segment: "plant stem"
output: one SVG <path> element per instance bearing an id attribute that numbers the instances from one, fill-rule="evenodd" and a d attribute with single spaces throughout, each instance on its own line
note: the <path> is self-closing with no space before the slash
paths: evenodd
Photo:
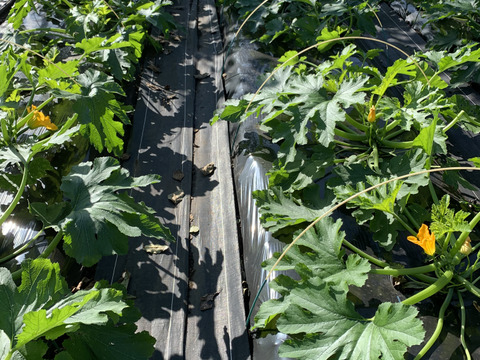
<path id="1" fill-rule="evenodd" d="M 418 360 L 422 358 L 428 351 L 438 338 L 440 334 L 443 327 L 444 319 L 445 312 L 452 298 L 453 292 L 453 288 L 451 288 L 448 293 L 440 309 L 438 319 L 437 325 L 434 332 L 428 341 L 420 351 L 417 355 L 414 360 Z"/>
<path id="2" fill-rule="evenodd" d="M 366 132 L 368 128 L 369 127 L 365 125 L 360 123 L 350 116 L 351 115 L 345 114 L 346 116 L 346 121 L 353 126 L 359 130 L 363 132 Z"/>
<path id="3" fill-rule="evenodd" d="M 355 246 L 346 240 L 344 238 L 343 242 L 343 246 L 344 245 L 348 248 L 362 257 L 366 259 L 373 264 L 383 268 L 388 266 L 389 264 L 378 259 L 368 254 Z"/>
<path id="4" fill-rule="evenodd" d="M 17 193 L 12 201 L 0 218 L 0 224 L 1 226 L 4 222 L 14 210 L 20 200 L 21 196 L 22 196 L 25 189 L 28 177 L 29 166 L 26 163 L 24 166 L 21 183 L 20 184 Z"/>
<path id="5" fill-rule="evenodd" d="M 454 246 L 450 252 L 450 254 L 452 257 L 456 255 L 459 251 L 467 238 L 469 235 L 470 231 L 464 231 L 457 240 Z M 480 212 L 475 215 L 475 217 L 469 222 L 470 229 L 473 229 L 480 220 Z"/>
<path id="6" fill-rule="evenodd" d="M 452 237 L 452 233 L 450 232 L 449 232 L 446 237 L 442 246 L 442 253 L 446 253 L 448 246 L 448 245 L 450 242 L 450 238 Z"/>
<path id="7" fill-rule="evenodd" d="M 427 265 L 418 267 L 410 268 L 404 268 L 396 269 L 392 268 L 376 269 L 371 269 L 370 272 L 376 274 L 396 276 L 409 275 L 424 274 L 430 272 L 435 271 L 436 267 L 434 263 Z"/>
<path id="8" fill-rule="evenodd" d="M 382 139 L 381 141 L 380 139 L 380 143 L 385 146 L 396 149 L 408 149 L 412 148 L 413 145 L 413 141 L 409 141 L 401 142 L 392 141 L 384 139 Z"/>
<path id="9" fill-rule="evenodd" d="M 361 134 L 354 134 L 345 132 L 339 129 L 335 128 L 334 131 L 335 135 L 339 136 L 346 139 L 354 141 L 366 141 L 367 139 L 367 137 L 365 135 Z"/>
<path id="10" fill-rule="evenodd" d="M 465 341 L 465 327 L 466 319 L 465 308 L 463 298 L 460 291 L 456 291 L 459 299 L 461 312 L 461 333 L 460 337 L 461 343 L 464 349 L 464 350 L 467 360 L 471 360 L 471 356 Z"/>
<path id="11" fill-rule="evenodd" d="M 40 230 L 34 237 L 25 244 L 16 250 L 11 254 L 4 257 L 0 259 L 0 264 L 1 264 L 10 260 L 16 257 L 24 252 L 29 249 L 32 244 L 37 240 L 39 236 L 43 234 L 43 230 Z"/>
<path id="12" fill-rule="evenodd" d="M 428 187 L 433 200 L 436 205 L 440 204 L 439 203 L 439 201 L 431 180 L 430 180 L 428 184 Z"/>
<path id="13" fill-rule="evenodd" d="M 397 125 L 399 125 L 401 121 L 399 120 L 394 120 L 394 121 L 385 127 L 385 133 L 387 133 L 394 129 Z"/>
<path id="14" fill-rule="evenodd" d="M 416 220 L 411 213 L 407 208 L 406 205 L 403 210 L 404 214 L 406 215 L 408 219 L 415 227 L 419 229 L 420 227 L 419 223 Z"/>
<path id="15" fill-rule="evenodd" d="M 344 131 L 350 134 L 357 135 L 362 135 L 357 132 L 356 132 L 351 128 L 346 125 L 347 124 L 341 123 L 337 123 L 337 127 L 338 126 Z"/>
<path id="16" fill-rule="evenodd" d="M 410 227 L 399 215 L 394 212 L 390 213 L 395 217 L 396 220 L 400 222 L 405 229 L 410 232 L 413 236 L 417 236 L 417 232 Z"/>
<path id="17" fill-rule="evenodd" d="M 404 129 L 400 129 L 392 133 L 388 134 L 383 138 L 386 140 L 390 140 L 388 139 L 394 138 L 399 135 L 405 132 L 405 130 Z"/>
<path id="18" fill-rule="evenodd" d="M 68 0 L 62 0 L 67 6 L 68 7 L 71 9 L 74 7 Z"/>
<path id="19" fill-rule="evenodd" d="M 63 237 L 63 232 L 64 231 L 60 230 L 53 239 L 43 253 L 39 255 L 39 258 L 47 258 L 54 250 L 62 239 Z"/>
<path id="20" fill-rule="evenodd" d="M 53 32 L 65 35 L 68 35 L 68 37 L 71 37 L 69 33 L 64 29 L 60 28 L 33 28 L 35 29 L 30 29 L 19 31 L 18 34 L 25 34 L 33 32 L 40 32 L 38 31 L 45 32 Z"/>
<path id="21" fill-rule="evenodd" d="M 479 297 L 480 297 L 480 289 L 467 280 L 461 276 L 456 274 L 455 279 L 458 281 L 463 285 L 464 285 L 466 289 L 476 296 Z"/>
<path id="22" fill-rule="evenodd" d="M 401 302 L 407 305 L 413 305 L 433 295 L 445 287 L 450 281 L 453 277 L 454 274 L 452 270 L 446 270 L 442 276 L 434 283 L 428 287 L 416 294 Z"/>
<path id="23" fill-rule="evenodd" d="M 462 109 L 455 118 L 448 124 L 444 127 L 442 131 L 444 134 L 457 123 L 460 119 L 460 117 L 464 115 L 465 113 L 464 109 L 463 111 Z"/>

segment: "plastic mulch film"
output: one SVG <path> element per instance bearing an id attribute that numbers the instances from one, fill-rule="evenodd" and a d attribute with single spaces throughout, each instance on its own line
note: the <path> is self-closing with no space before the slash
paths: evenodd
<path id="1" fill-rule="evenodd" d="M 273 256 L 274 252 L 281 252 L 285 244 L 280 242 L 261 226 L 259 212 L 252 195 L 253 191 L 266 189 L 268 183 L 267 172 L 270 166 L 268 162 L 259 157 L 249 154 L 246 150 L 234 157 L 234 176 L 236 187 L 238 206 L 240 214 L 244 265 L 250 296 L 250 307 L 252 307 L 254 299 L 262 284 L 268 272 L 261 265 L 263 261 Z M 276 335 L 269 335 L 265 338 L 254 339 L 253 359 L 283 359 L 277 356 L 279 346 L 287 337 L 280 333 Z M 253 323 L 253 317 L 258 311 L 260 304 L 270 299 L 278 298 L 279 294 L 270 288 L 268 281 L 260 293 L 253 309 L 250 327 Z M 294 276 L 293 272 L 282 272 L 273 272 L 271 279 L 275 277 L 280 273 L 289 273 L 290 276 Z"/>
<path id="2" fill-rule="evenodd" d="M 263 261 L 273 256 L 274 252 L 280 252 L 285 245 L 276 239 L 261 226 L 259 212 L 252 195 L 253 191 L 266 189 L 268 184 L 268 178 L 266 174 L 271 167 L 271 163 L 262 157 L 262 153 L 276 154 L 275 145 L 271 144 L 262 134 L 258 127 L 259 119 L 253 116 L 245 122 L 231 126 L 231 137 L 234 171 L 234 175 L 241 226 L 244 265 L 250 296 L 250 307 L 252 307 L 255 298 L 267 274 L 261 265 Z M 275 59 L 256 51 L 254 44 L 245 41 L 237 41 L 238 45 L 234 51 L 230 52 L 225 62 L 225 87 L 228 98 L 238 98 L 245 94 L 255 92 L 259 84 L 258 79 L 272 68 Z M 286 338 L 285 334 L 280 334 L 254 339 L 253 354 L 254 359 L 270 360 L 283 359 L 277 356 L 279 346 Z M 253 318 L 258 310 L 261 303 L 270 299 L 278 298 L 279 294 L 272 290 L 267 282 L 260 293 L 252 313 L 249 326 L 253 325 Z M 273 272 L 272 279 L 280 273 L 285 273 L 295 277 L 294 272 Z"/>
<path id="3" fill-rule="evenodd" d="M 15 220 L 9 220 L 4 222 L 0 227 L 1 231 L 0 242 L 0 258 L 11 254 L 15 249 L 19 249 L 38 234 L 36 227 L 36 222 L 32 220 L 25 220 L 17 217 Z M 19 265 L 26 257 L 39 255 L 44 250 L 48 244 L 46 240 L 42 236 L 29 248 L 28 252 L 18 255 L 7 263 L 2 265 L 8 267 Z M 0 192 L 0 206 L 7 207 L 13 199 L 13 195 L 7 192 Z"/>

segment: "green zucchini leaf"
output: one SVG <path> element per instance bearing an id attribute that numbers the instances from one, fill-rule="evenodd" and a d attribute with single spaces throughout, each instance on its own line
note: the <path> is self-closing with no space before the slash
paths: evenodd
<path id="1" fill-rule="evenodd" d="M 137 203 L 127 194 L 117 193 L 118 191 L 145 186 L 159 182 L 159 175 L 148 175 L 134 178 L 129 176 L 129 172 L 120 167 L 117 160 L 107 157 L 100 157 L 91 162 L 85 162 L 73 167 L 71 173 L 63 178 L 61 188 L 66 198 L 70 199 L 71 211 L 58 223 L 65 235 L 64 248 L 67 254 L 86 266 L 94 265 L 104 255 L 110 255 L 114 253 L 124 254 L 128 249 L 128 236 L 137 237 L 142 235 L 174 241 L 168 229 L 162 226 L 154 214 L 153 210 L 142 203 Z"/>

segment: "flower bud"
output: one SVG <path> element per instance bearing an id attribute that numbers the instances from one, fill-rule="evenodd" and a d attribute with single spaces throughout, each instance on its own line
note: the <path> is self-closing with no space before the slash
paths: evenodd
<path id="1" fill-rule="evenodd" d="M 371 106 L 371 107 L 367 118 L 368 122 L 372 123 L 375 122 L 376 118 L 376 110 L 374 105 Z"/>
<path id="2" fill-rule="evenodd" d="M 470 237 L 467 237 L 467 238 L 462 246 L 460 250 L 460 254 L 461 253 L 465 255 L 469 255 L 472 251 L 472 247 L 470 243 L 471 241 Z"/>

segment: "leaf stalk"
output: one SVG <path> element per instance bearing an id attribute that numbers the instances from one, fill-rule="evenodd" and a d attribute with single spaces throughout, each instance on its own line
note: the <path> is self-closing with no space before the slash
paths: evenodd
<path id="1" fill-rule="evenodd" d="M 447 284 L 449 284 L 454 274 L 452 270 L 446 270 L 443 275 L 439 277 L 437 281 L 429 286 L 423 290 L 401 302 L 406 305 L 413 305 L 427 298 L 432 296 L 436 293 L 443 289 Z"/>
<path id="2" fill-rule="evenodd" d="M 422 358 L 428 351 L 437 340 L 442 330 L 444 322 L 444 318 L 445 312 L 447 308 L 451 301 L 453 293 L 453 288 L 450 288 L 448 293 L 440 309 L 438 319 L 437 325 L 434 332 L 428 341 L 420 351 L 417 355 L 414 360 L 418 360 Z"/>

